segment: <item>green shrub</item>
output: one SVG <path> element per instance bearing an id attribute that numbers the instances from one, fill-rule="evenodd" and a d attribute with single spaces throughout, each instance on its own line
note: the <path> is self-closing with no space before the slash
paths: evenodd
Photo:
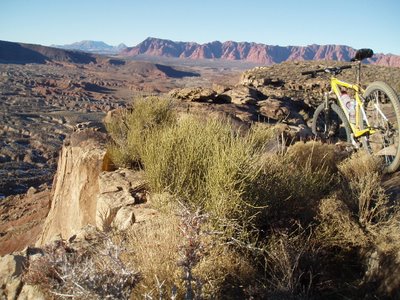
<path id="1" fill-rule="evenodd" d="M 251 207 L 259 205 L 254 200 L 248 197 L 252 184 L 257 177 L 261 170 L 259 160 L 263 152 L 263 147 L 253 131 L 243 135 L 237 135 L 233 130 L 231 124 L 222 122 L 216 119 L 204 120 L 193 116 L 189 116 L 172 126 L 155 132 L 147 138 L 146 143 L 141 156 L 145 171 L 150 185 L 155 192 L 161 192 L 166 189 L 172 194 L 192 207 L 200 207 L 217 219 L 223 220 L 239 218 L 243 220 L 251 216 L 254 212 Z"/>
<path id="2" fill-rule="evenodd" d="M 172 109 L 173 103 L 167 99 L 156 97 L 148 97 L 135 100 L 131 112 L 125 111 L 113 118 L 111 122 L 107 123 L 106 127 L 112 139 L 108 149 L 111 157 L 115 165 L 120 166 L 132 166 L 141 164 L 140 152 L 148 136 L 154 131 L 162 127 L 176 123 L 176 114 Z"/>
<path id="3" fill-rule="evenodd" d="M 130 164 L 130 157 L 128 149 L 128 141 L 127 136 L 129 129 L 127 122 L 127 118 L 128 114 L 125 109 L 114 116 L 109 122 L 105 123 L 106 128 L 112 140 L 107 147 L 107 151 L 114 165 L 119 166 L 126 166 Z"/>

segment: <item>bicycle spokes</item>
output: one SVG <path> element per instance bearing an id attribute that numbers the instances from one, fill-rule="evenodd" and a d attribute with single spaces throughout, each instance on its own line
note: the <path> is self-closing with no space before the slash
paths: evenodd
<path id="1" fill-rule="evenodd" d="M 366 98 L 365 109 L 371 127 L 374 131 L 374 133 L 370 135 L 368 140 L 370 149 L 376 156 L 381 157 L 384 161 L 385 165 L 390 165 L 395 158 L 396 157 L 399 145 L 399 126 L 394 107 L 387 94 L 383 91 L 379 90 L 375 90 Z"/>
<path id="2" fill-rule="evenodd" d="M 321 104 L 316 110 L 314 114 L 312 128 L 313 133 L 323 140 L 328 141 L 334 143 L 341 141 L 350 142 L 350 130 L 351 130 L 344 114 L 338 106 L 334 104 L 332 104 L 326 109 L 325 104 Z"/>

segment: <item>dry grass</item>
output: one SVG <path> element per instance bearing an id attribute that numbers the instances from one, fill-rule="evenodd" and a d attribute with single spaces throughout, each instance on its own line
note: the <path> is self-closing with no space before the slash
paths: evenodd
<path id="1" fill-rule="evenodd" d="M 315 231 L 316 237 L 321 247 L 333 248 L 336 247 L 339 249 L 350 250 L 354 248 L 369 247 L 369 241 L 368 237 L 359 224 L 357 219 L 355 219 L 348 207 L 345 203 L 335 197 L 330 197 L 332 198 L 323 199 L 320 204 L 317 218 L 319 223 Z"/>
<path id="2" fill-rule="evenodd" d="M 52 244 L 45 247 L 42 254 L 38 254 L 34 259 L 31 258 L 24 275 L 24 282 L 29 284 L 38 286 L 46 295 L 47 299 L 129 299 L 132 291 L 140 278 L 139 273 L 131 270 L 121 259 L 120 256 L 123 250 L 120 246 L 113 243 L 110 236 L 103 234 L 97 234 L 96 245 L 88 245 L 88 243 L 80 242 L 76 244 L 61 240 L 57 241 Z"/>
<path id="3" fill-rule="evenodd" d="M 366 284 L 370 283 L 374 283 L 377 290 L 381 296 L 388 296 L 394 299 L 398 299 L 400 296 L 400 279 L 398 275 L 400 271 L 400 213 L 397 211 L 392 214 L 390 220 L 385 222 L 382 226 L 376 227 L 374 233 L 373 245 L 364 255 L 364 259 L 366 262 L 366 271 L 364 280 Z"/>
<path id="4" fill-rule="evenodd" d="M 223 243 L 209 240 L 209 243 L 205 242 L 206 246 L 206 251 L 204 256 L 194 270 L 194 272 L 202 281 L 202 295 L 203 299 L 243 299 L 249 296 L 249 287 L 253 285 L 258 285 L 262 280 L 258 271 L 251 258 L 246 256 L 235 249 Z"/>
<path id="5" fill-rule="evenodd" d="M 350 261 L 364 267 L 364 276 L 358 277 L 358 284 L 362 286 L 357 297 L 370 293 L 378 297 L 387 297 L 398 298 L 400 289 L 400 282 L 397 275 L 400 268 L 400 245 L 399 241 L 400 231 L 400 216 L 397 203 L 391 203 L 381 184 L 381 175 L 382 167 L 377 160 L 363 152 L 358 152 L 348 159 L 342 162 L 339 166 L 340 173 L 343 178 L 343 184 L 337 195 L 323 200 L 319 206 L 318 221 L 319 223 L 315 230 L 316 238 L 320 246 L 340 253 Z"/>
<path id="6" fill-rule="evenodd" d="M 179 258 L 178 249 L 182 237 L 179 230 L 180 219 L 172 213 L 164 213 L 158 217 L 147 221 L 142 225 L 134 227 L 127 233 L 126 240 L 126 247 L 131 251 L 122 258 L 133 265 L 137 266 L 138 270 L 141 274 L 142 278 L 132 294 L 132 299 L 142 299 L 145 295 L 154 296 L 160 294 L 159 283 L 163 283 L 163 297 L 171 297 L 174 286 L 178 286 L 183 291 L 181 273 L 177 263 Z"/>
<path id="7" fill-rule="evenodd" d="M 369 227 L 375 224 L 379 224 L 385 221 L 390 214 L 388 210 L 390 209 L 389 199 L 381 185 L 381 173 L 382 167 L 378 160 L 364 152 L 358 152 L 342 163 L 339 167 L 341 173 L 344 178 L 346 196 L 343 197 L 343 199 L 354 214 L 357 215 L 359 223 L 364 227 Z"/>
<path id="8" fill-rule="evenodd" d="M 307 232 L 300 228 L 292 233 L 278 232 L 273 233 L 268 242 L 265 255 L 265 266 L 268 276 L 267 280 L 268 286 L 268 293 L 272 296 L 279 296 L 285 298 L 292 298 L 296 296 L 306 298 L 310 291 L 314 274 L 313 275 L 311 266 L 306 266 L 302 265 L 302 261 L 312 250 L 312 243 L 310 239 L 311 236 L 307 236 Z"/>
<path id="9" fill-rule="evenodd" d="M 326 169 L 327 175 L 330 176 L 338 171 L 337 165 L 349 154 L 334 145 L 323 143 L 319 141 L 311 141 L 307 142 L 299 142 L 294 144 L 288 148 L 288 152 L 287 154 L 291 157 L 293 162 L 299 167 L 304 168 L 308 168 L 312 171 L 318 171 Z"/>
<path id="10" fill-rule="evenodd" d="M 258 284 L 259 274 L 257 269 L 250 258 L 235 250 L 235 248 L 225 243 L 220 234 L 211 233 L 208 229 L 208 223 L 198 222 L 202 217 L 197 213 L 183 212 L 181 207 L 178 214 L 175 208 L 139 226 L 133 228 L 124 238 L 128 251 L 123 258 L 125 262 L 136 266 L 141 275 L 141 279 L 132 294 L 132 299 L 139 299 L 145 297 L 158 297 L 163 300 L 175 297 L 179 299 L 239 299 L 244 297 L 247 292 L 245 289 L 252 284 Z"/>
<path id="11" fill-rule="evenodd" d="M 342 157 L 336 153 L 334 146 L 315 142 L 311 142 L 303 143 L 301 142 L 289 147 L 286 153 L 280 154 L 271 154 L 263 156 L 263 169 L 261 174 L 253 186 L 252 197 L 263 197 L 259 202 L 268 204 L 268 209 L 265 211 L 266 215 L 259 215 L 260 226 L 265 226 L 267 221 L 268 226 L 279 226 L 281 222 L 287 225 L 288 221 L 299 220 L 303 222 L 306 226 L 315 216 L 320 199 L 326 197 L 330 192 L 336 188 L 337 183 L 334 176 L 337 168 L 336 165 Z"/>

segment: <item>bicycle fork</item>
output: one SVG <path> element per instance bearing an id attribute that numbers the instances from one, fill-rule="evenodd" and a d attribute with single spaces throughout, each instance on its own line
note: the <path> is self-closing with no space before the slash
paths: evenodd
<path id="1" fill-rule="evenodd" d="M 324 131 L 327 139 L 328 138 L 329 138 L 331 134 L 330 130 L 330 113 L 329 96 L 330 92 L 324 92 L 324 104 L 325 102 L 324 109 L 324 124 L 325 126 Z"/>
<path id="2" fill-rule="evenodd" d="M 330 138 L 335 135 L 335 129 L 332 123 L 332 114 L 331 103 L 329 100 L 329 95 L 333 93 L 332 91 L 328 92 L 324 92 L 324 126 L 325 126 L 324 130 L 325 138 L 329 139 Z"/>

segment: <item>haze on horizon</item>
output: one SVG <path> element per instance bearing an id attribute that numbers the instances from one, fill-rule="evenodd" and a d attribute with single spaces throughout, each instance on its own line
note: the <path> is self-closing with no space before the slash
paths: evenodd
<path id="1" fill-rule="evenodd" d="M 385 53 L 400 54 L 400 36 L 398 32 L 400 21 L 397 14 L 400 10 L 400 0 L 384 0 L 380 1 L 366 0 L 306 1 L 290 0 L 275 1 L 257 0 L 246 2 L 237 0 L 225 1 L 180 1 L 176 0 L 166 1 L 156 0 L 140 1 L 119 0 L 115 1 L 97 0 L 59 0 L 1 0 L 0 5 L 0 40 L 47 45 L 56 44 L 61 45 L 86 40 L 103 41 L 111 45 L 125 44 L 133 47 L 148 37 L 153 37 L 177 41 L 205 43 L 217 40 L 222 41 L 242 41 L 284 46 L 304 46 L 314 44 L 337 44 L 360 48 L 366 47 L 371 48 L 377 53 Z"/>

